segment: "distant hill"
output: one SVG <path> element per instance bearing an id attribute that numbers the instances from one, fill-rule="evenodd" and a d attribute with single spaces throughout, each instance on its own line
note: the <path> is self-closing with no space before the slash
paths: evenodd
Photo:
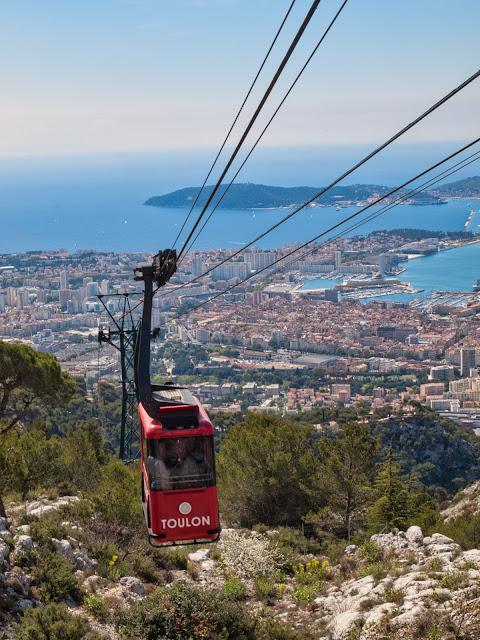
<path id="1" fill-rule="evenodd" d="M 432 191 L 432 192 L 441 194 L 445 196 L 455 197 L 480 197 L 480 176 L 474 176 L 451 183 L 443 185 Z"/>
<path id="2" fill-rule="evenodd" d="M 280 187 L 246 183 L 242 184 L 233 184 L 218 208 L 230 209 L 290 208 L 300 205 L 309 200 L 321 191 L 322 187 Z M 365 203 L 371 198 L 380 197 L 389 192 L 390 188 L 385 186 L 357 184 L 348 186 L 338 186 L 331 189 L 314 202 L 324 206 L 346 205 L 350 204 Z M 199 187 L 189 187 L 166 194 L 149 198 L 144 204 L 149 206 L 164 207 L 191 207 L 199 191 Z M 426 193 L 417 195 L 412 201 L 428 204 L 437 204 L 442 203 L 440 197 Z M 205 187 L 196 206 L 203 207 L 213 190 L 213 186 Z M 220 195 L 226 189 L 227 185 L 222 185 L 219 190 Z"/>

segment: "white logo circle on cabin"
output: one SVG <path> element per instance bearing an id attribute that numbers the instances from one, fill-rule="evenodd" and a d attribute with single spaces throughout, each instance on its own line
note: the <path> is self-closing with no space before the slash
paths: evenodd
<path id="1" fill-rule="evenodd" d="M 188 515 L 191 512 L 192 508 L 191 504 L 187 502 L 184 502 L 180 504 L 179 509 L 180 513 L 184 515 Z"/>

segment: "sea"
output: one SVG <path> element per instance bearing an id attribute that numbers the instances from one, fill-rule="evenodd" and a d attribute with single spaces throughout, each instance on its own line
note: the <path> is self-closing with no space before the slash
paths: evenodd
<path id="1" fill-rule="evenodd" d="M 153 252 L 172 246 L 188 212 L 182 208 L 157 208 L 143 205 L 149 197 L 201 183 L 208 163 L 208 153 L 191 151 L 186 153 L 98 154 L 94 156 L 51 158 L 0 158 L 0 254 L 9 254 L 28 251 L 66 249 L 71 252 L 88 249 L 119 252 Z M 475 211 L 467 229 L 480 232 L 480 200 L 455 200 L 442 205 L 401 205 L 382 213 L 380 206 L 363 213 L 357 208 L 307 207 L 256 244 L 260 248 L 268 249 L 305 242 L 317 235 L 322 242 L 338 232 L 348 235 L 366 234 L 378 229 L 417 228 L 432 230 L 463 230 L 471 209 Z M 361 157 L 365 150 L 361 148 L 323 151 L 324 162 L 315 164 L 313 150 L 307 150 L 310 160 L 303 164 L 290 152 L 290 163 L 279 163 L 278 152 L 259 160 L 239 181 L 288 186 L 303 184 L 314 186 L 326 184 L 353 159 Z M 409 261 L 403 279 L 426 291 L 434 289 L 468 291 L 480 276 L 480 243 Z M 290 210 L 232 210 L 218 209 L 192 248 L 202 250 L 222 248 L 238 249 L 288 214 Z M 373 166 L 372 174 L 361 173 L 345 183 L 372 183 L 392 186 L 446 150 L 433 147 L 428 151 L 406 153 L 405 147 L 398 158 L 387 158 Z M 327 281 L 308 281 L 306 288 L 328 287 Z M 334 231 L 328 230 L 350 216 L 354 218 Z M 185 229 L 199 212 L 195 209 Z M 306 156 L 297 150 L 297 157 Z M 366 221 L 373 213 L 378 216 Z"/>

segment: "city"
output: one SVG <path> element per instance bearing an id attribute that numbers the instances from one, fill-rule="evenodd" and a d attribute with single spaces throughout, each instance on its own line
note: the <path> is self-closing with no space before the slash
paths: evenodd
<path id="1" fill-rule="evenodd" d="M 480 380 L 477 369 L 480 362 L 480 295 L 471 292 L 436 294 L 426 299 L 414 298 L 411 303 L 383 299 L 384 294 L 409 291 L 408 283 L 390 280 L 403 272 L 406 260 L 472 242 L 472 234 L 420 238 L 412 242 L 408 232 L 395 234 L 379 233 L 340 240 L 317 246 L 308 258 L 283 265 L 281 259 L 293 249 L 288 245 L 272 251 L 249 250 L 242 261 L 228 262 L 230 250 L 192 251 L 170 282 L 155 298 L 151 325 L 160 329 L 152 353 L 152 372 L 160 381 L 172 376 L 188 385 L 210 412 L 263 411 L 282 415 L 309 412 L 318 407 L 347 406 L 374 409 L 386 407 L 393 414 L 407 409 L 411 401 L 421 402 L 467 428 L 480 428 Z M 0 256 L 0 340 L 19 342 L 56 355 L 64 370 L 85 380 L 93 389 L 101 379 L 118 386 L 121 381 L 119 352 L 110 345 L 98 343 L 98 331 L 128 310 L 133 325 L 140 319 L 142 286 L 132 281 L 133 268 L 150 260 L 147 254 L 51 251 Z M 321 288 L 301 288 L 312 278 L 333 278 L 342 283 Z M 310 383 L 301 389 L 296 382 L 299 373 L 308 374 Z M 261 373 L 267 371 L 273 374 L 269 384 L 262 384 Z M 177 355 L 169 358 L 168 347 L 174 345 Z M 362 298 L 374 295 L 374 299 L 362 303 Z M 228 294 L 218 295 L 237 284 Z"/>

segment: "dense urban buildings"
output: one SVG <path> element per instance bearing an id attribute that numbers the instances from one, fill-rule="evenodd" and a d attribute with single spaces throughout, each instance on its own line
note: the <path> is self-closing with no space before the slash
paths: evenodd
<path id="1" fill-rule="evenodd" d="M 160 375 L 182 375 L 181 361 L 195 380 L 191 388 L 213 411 L 246 409 L 290 413 L 339 404 L 399 410 L 412 400 L 423 402 L 437 411 L 448 413 L 466 426 L 477 426 L 476 410 L 480 414 L 480 344 L 480 295 L 463 293 L 461 297 L 436 295 L 420 303 L 402 303 L 381 299 L 411 251 L 429 251 L 439 246 L 437 239 L 406 243 L 403 238 L 381 233 L 322 245 L 306 259 L 284 266 L 281 260 L 292 248 L 287 246 L 271 251 L 252 249 L 230 262 L 231 250 L 196 251 L 187 258 L 170 282 L 155 298 L 152 319 L 160 334 L 153 348 L 153 369 Z M 72 255 L 65 251 L 0 256 L 0 339 L 24 343 L 56 355 L 67 372 L 83 377 L 93 386 L 100 377 L 118 383 L 120 367 L 118 352 L 110 346 L 97 344 L 98 331 L 130 307 L 132 322 L 138 322 L 142 288 L 132 280 L 133 268 L 151 259 L 147 254 L 120 254 L 79 251 Z M 300 288 L 307 278 L 324 274 L 348 277 L 347 284 L 310 290 Z M 279 381 L 262 384 L 254 376 L 263 371 L 275 372 Z M 311 382 L 302 388 L 294 383 L 299 371 Z M 164 357 L 170 344 L 179 349 L 174 357 Z M 373 288 L 376 298 L 362 303 L 362 297 Z M 190 354 L 200 348 L 198 362 Z"/>

